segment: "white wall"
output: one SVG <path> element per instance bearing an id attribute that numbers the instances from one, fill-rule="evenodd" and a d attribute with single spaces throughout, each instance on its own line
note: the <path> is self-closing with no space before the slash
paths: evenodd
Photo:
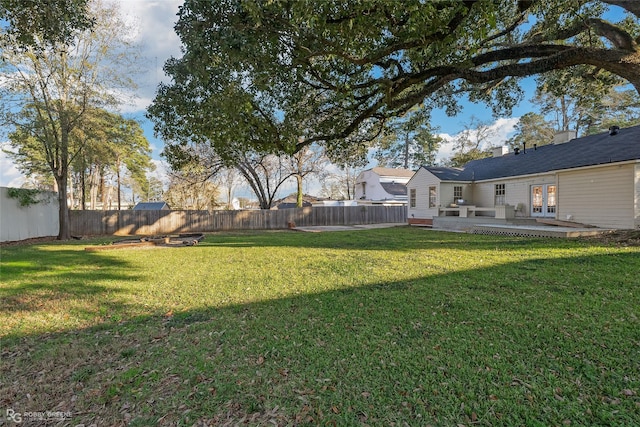
<path id="1" fill-rule="evenodd" d="M 438 207 L 440 204 L 440 180 L 434 175 L 425 169 L 424 168 L 420 168 L 407 184 L 408 195 L 409 199 L 408 216 L 409 219 L 431 219 L 438 216 Z M 437 191 L 436 208 L 429 208 L 429 186 L 435 186 Z M 410 195 L 411 189 L 416 189 L 416 207 L 410 207 Z"/>
<path id="2" fill-rule="evenodd" d="M 20 205 L 18 200 L 8 196 L 8 187 L 0 187 L 0 242 L 25 240 L 30 238 L 56 236 L 59 231 L 58 204 L 56 193 L 48 192 L 39 196 L 41 201 L 36 204 L 24 207 Z"/>
<path id="3" fill-rule="evenodd" d="M 356 180 L 355 193 L 355 199 L 358 200 L 362 199 L 373 200 L 382 200 L 392 198 L 383 188 L 380 184 L 380 176 L 371 170 L 367 170 L 360 173 Z M 367 187 L 363 189 L 363 184 Z"/>
<path id="4" fill-rule="evenodd" d="M 360 201 L 360 199 L 377 201 L 386 200 L 406 200 L 408 196 L 397 196 L 390 194 L 382 187 L 381 183 L 389 183 L 393 182 L 397 183 L 406 184 L 410 178 L 408 177 L 381 176 L 373 170 L 366 170 L 357 175 L 355 187 L 355 199 Z M 363 183 L 365 187 L 363 190 Z"/>

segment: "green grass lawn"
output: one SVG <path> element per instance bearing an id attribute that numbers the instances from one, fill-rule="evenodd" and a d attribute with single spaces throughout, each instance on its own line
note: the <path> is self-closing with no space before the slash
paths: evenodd
<path id="1" fill-rule="evenodd" d="M 348 425 L 521 426 L 640 425 L 640 248 L 586 241 L 515 238 L 446 233 L 407 227 L 328 233 L 265 232 L 213 234 L 194 247 L 87 252 L 83 247 L 100 241 L 11 246 L 1 248 L 0 315 L 0 418 L 10 409 L 18 413 L 61 411 L 61 424 L 134 425 Z"/>

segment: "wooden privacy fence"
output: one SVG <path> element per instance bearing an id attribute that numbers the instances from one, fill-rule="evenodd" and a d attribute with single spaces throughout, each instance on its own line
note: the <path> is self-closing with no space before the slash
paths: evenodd
<path id="1" fill-rule="evenodd" d="M 159 235 L 179 233 L 208 232 L 228 230 L 251 230 L 286 229 L 292 223 L 298 226 L 322 226 L 388 223 L 407 223 L 406 207 L 398 206 L 343 206 L 341 207 L 310 207 L 276 210 L 206 211 L 180 210 L 168 210 L 146 211 L 142 210 L 100 211 L 70 211 L 71 235 L 108 235 L 112 234 L 131 235 Z"/>

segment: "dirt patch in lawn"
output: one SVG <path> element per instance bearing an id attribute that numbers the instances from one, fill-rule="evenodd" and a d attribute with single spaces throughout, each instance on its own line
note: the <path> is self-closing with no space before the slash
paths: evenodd
<path id="1" fill-rule="evenodd" d="M 57 240 L 56 236 L 49 236 L 47 237 L 42 237 L 26 239 L 18 241 L 14 241 L 0 242 L 0 247 L 11 246 L 17 246 L 37 244 L 51 242 Z"/>
<path id="2" fill-rule="evenodd" d="M 640 246 L 640 230 L 617 230 L 607 233 L 590 237 L 584 237 L 583 240 L 619 246 Z"/>

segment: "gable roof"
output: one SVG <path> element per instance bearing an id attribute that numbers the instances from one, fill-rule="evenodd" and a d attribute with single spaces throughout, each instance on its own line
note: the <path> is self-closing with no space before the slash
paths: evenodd
<path id="1" fill-rule="evenodd" d="M 431 173 L 441 180 L 446 181 L 452 181 L 459 180 L 459 177 L 464 170 L 460 168 L 444 167 L 424 167 Z"/>
<path id="2" fill-rule="evenodd" d="M 545 145 L 537 148 L 527 147 L 526 152 L 522 149 L 519 154 L 511 153 L 498 157 L 491 157 L 472 161 L 466 164 L 462 169 L 435 167 L 423 167 L 444 181 L 476 181 L 549 172 L 559 170 L 636 160 L 640 160 L 640 125 L 628 128 L 620 129 L 617 134 L 612 136 L 607 133 L 592 135 L 572 140 L 566 143 Z"/>
<path id="3" fill-rule="evenodd" d="M 375 167 L 370 170 L 380 176 L 398 177 L 402 177 L 411 178 L 415 172 L 407 169 L 378 167 Z"/>

